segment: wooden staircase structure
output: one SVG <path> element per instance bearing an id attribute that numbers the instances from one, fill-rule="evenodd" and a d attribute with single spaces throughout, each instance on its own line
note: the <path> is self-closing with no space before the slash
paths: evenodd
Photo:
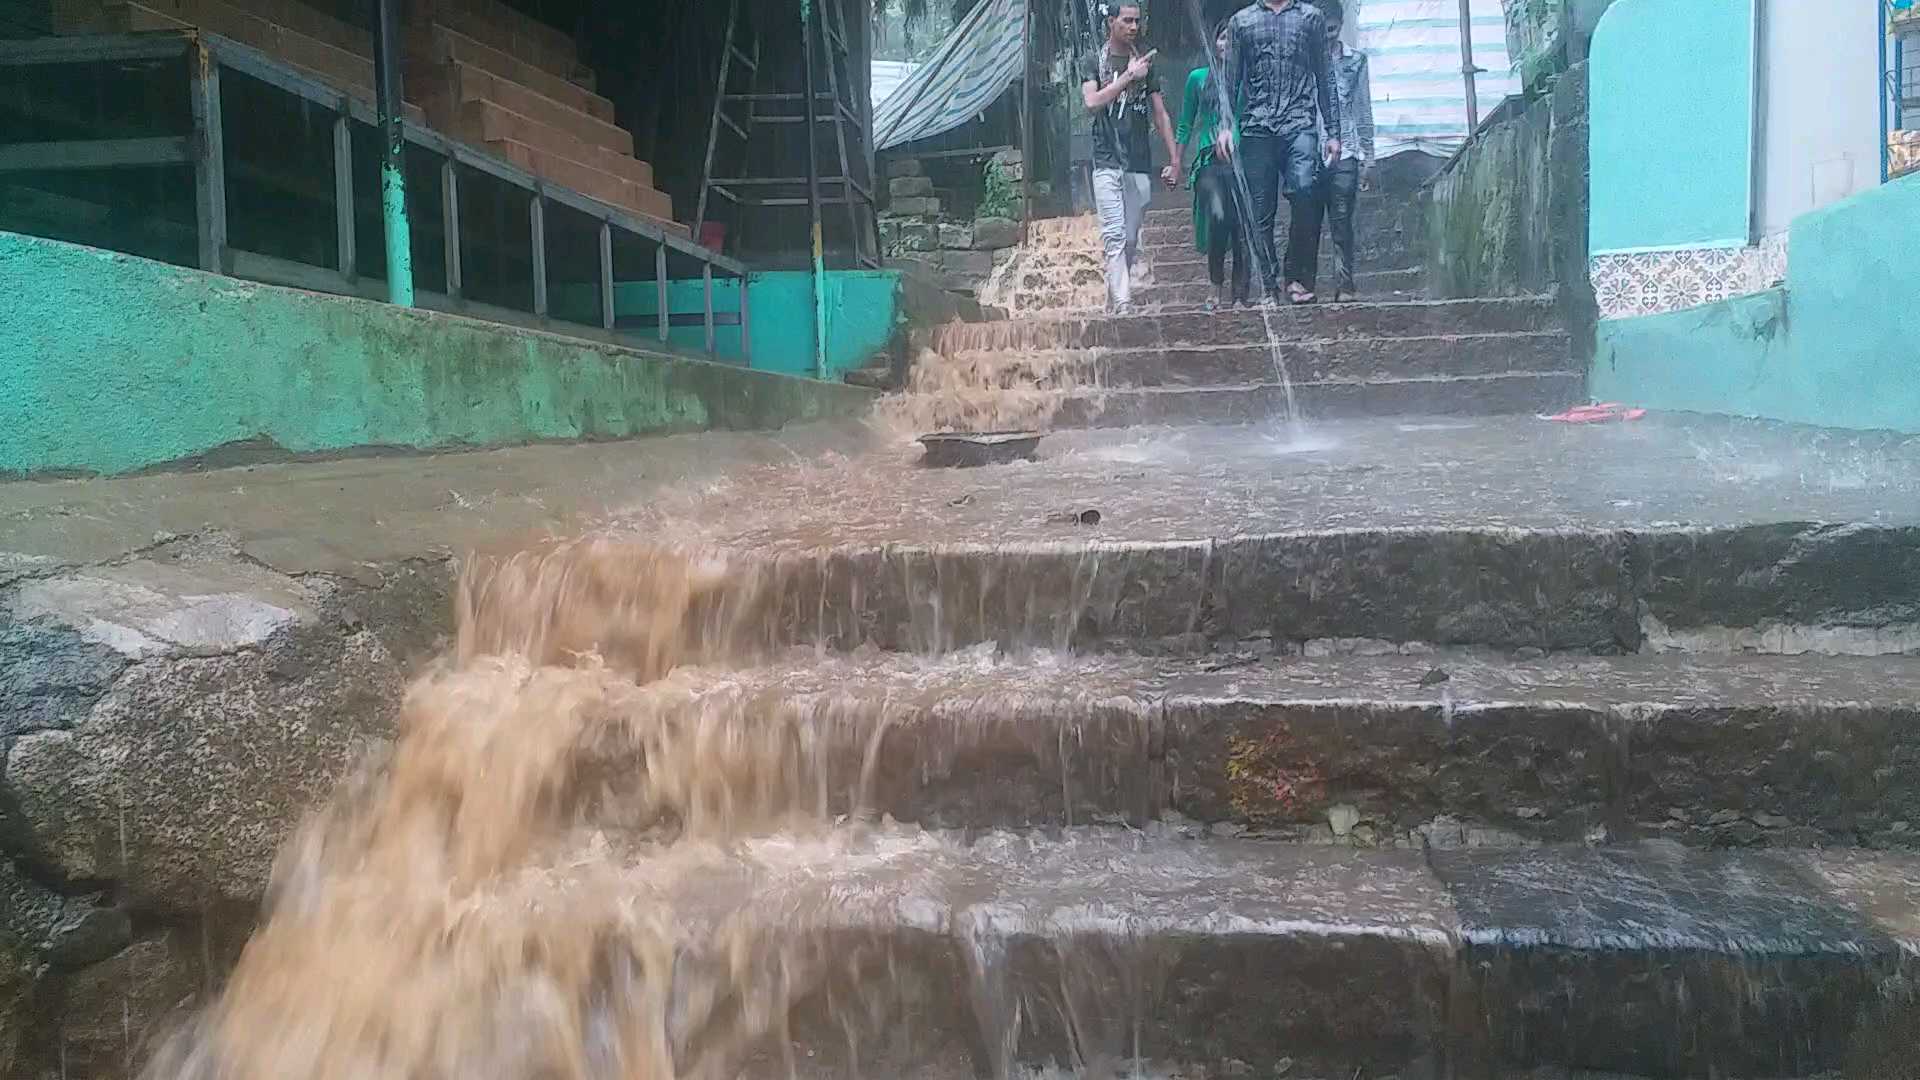
<path id="1" fill-rule="evenodd" d="M 541 178 L 675 230 L 672 198 L 654 187 L 652 165 L 633 156 L 633 136 L 617 124 L 613 103 L 595 92 L 593 73 L 582 64 L 573 38 L 493 0 L 413 0 L 406 33 L 403 79 L 410 118 L 457 140 L 486 149 Z M 53 0 L 55 31 L 65 34 L 104 34 L 198 28 L 238 41 L 365 102 L 374 98 L 373 35 L 298 0 Z"/>

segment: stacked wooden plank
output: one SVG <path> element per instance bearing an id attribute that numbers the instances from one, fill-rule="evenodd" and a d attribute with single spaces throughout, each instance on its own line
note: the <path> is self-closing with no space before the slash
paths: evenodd
<path id="1" fill-rule="evenodd" d="M 371 34 L 294 0 L 53 0 L 54 28 L 61 33 L 116 33 L 197 28 L 226 37 L 267 54 L 311 77 L 371 103 L 375 85 Z M 409 110 L 414 119 L 424 122 L 426 116 L 417 109 Z"/>
<path id="2" fill-rule="evenodd" d="M 535 174 L 602 201 L 671 225 L 673 213 L 671 198 L 654 188 L 652 166 L 633 157 L 633 137 L 615 123 L 612 103 L 595 93 L 592 75 L 580 62 L 573 38 L 493 0 L 415 0 L 408 30 L 409 84 L 436 129 L 485 146 Z"/>
<path id="3" fill-rule="evenodd" d="M 592 73 L 581 64 L 572 38 L 494 0 L 415 0 L 406 32 L 405 85 L 410 116 L 454 138 L 485 147 L 543 179 L 672 227 L 672 199 L 653 187 L 652 166 L 633 157 L 633 137 L 616 124 L 612 103 L 595 93 Z M 60 33 L 118 33 L 197 27 L 253 47 L 351 95 L 371 102 L 375 86 L 372 34 L 296 0 L 53 0 L 54 25 Z"/>

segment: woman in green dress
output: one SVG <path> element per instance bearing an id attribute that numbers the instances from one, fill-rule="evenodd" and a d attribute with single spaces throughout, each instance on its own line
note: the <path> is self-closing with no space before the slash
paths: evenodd
<path id="1" fill-rule="evenodd" d="M 1175 138 L 1184 159 L 1188 187 L 1194 192 L 1193 215 L 1196 249 L 1207 256 L 1209 275 L 1215 291 L 1206 304 L 1210 310 L 1229 304 L 1249 304 L 1251 273 L 1246 239 L 1241 230 L 1231 155 L 1232 139 L 1222 140 L 1224 93 L 1218 72 L 1227 43 L 1225 20 L 1215 28 L 1215 63 L 1195 68 L 1188 77 Z M 1232 293 L 1227 292 L 1225 261 L 1229 247 L 1233 252 Z"/>

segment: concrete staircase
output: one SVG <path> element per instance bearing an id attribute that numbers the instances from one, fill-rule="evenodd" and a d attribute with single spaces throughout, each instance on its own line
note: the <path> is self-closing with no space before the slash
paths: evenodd
<path id="1" fill-rule="evenodd" d="M 1920 517 L 1882 518 L 1886 498 L 1912 504 L 1914 451 L 1895 440 L 1678 419 L 1582 430 L 1526 415 L 1579 399 L 1584 383 L 1549 298 L 1198 312 L 1182 210 L 1167 208 L 1149 226 L 1153 311 L 1119 318 L 1085 310 L 1100 283 L 1083 224 L 1050 224 L 1004 282 L 1012 319 L 923 329 L 906 419 L 982 431 L 996 420 L 1054 430 L 1037 462 L 950 471 L 879 459 L 749 484 L 702 510 L 702 528 L 756 568 L 770 646 L 812 646 L 749 674 L 750 724 L 830 732 L 829 811 L 952 831 L 956 847 L 766 875 L 734 891 L 785 910 L 835 909 L 827 928 L 768 922 L 768 938 L 805 933 L 901 991 L 866 1023 L 797 1021 L 792 1055 L 807 1075 L 1012 1076 L 1020 1065 L 1171 1077 L 1908 1077 L 1920 1034 Z M 1301 430 L 1271 424 L 1290 405 L 1315 421 Z"/>
<path id="2" fill-rule="evenodd" d="M 770 659 L 677 685 L 686 718 L 720 712 L 743 731 L 788 733 L 819 766 L 825 814 L 883 823 L 857 856 L 791 863 L 776 840 L 763 869 L 699 892 L 702 916 L 760 924 L 768 952 L 801 941 L 844 962 L 847 975 L 796 1010 L 790 1031 L 802 1075 L 996 1076 L 1055 1063 L 1100 1075 L 1137 1056 L 1150 1076 L 1403 1077 L 1901 1077 L 1920 1027 L 1920 725 L 1920 527 L 1869 524 L 1871 498 L 1731 479 L 1698 456 L 1703 442 L 1791 469 L 1915 453 L 1868 441 L 1794 458 L 1790 435 L 1734 427 L 1579 430 L 1509 418 L 1453 427 L 1373 421 L 1320 425 L 1325 451 L 1268 455 L 1251 429 L 1068 434 L 1037 463 L 945 471 L 877 458 L 750 479 L 703 508 L 703 525 L 756 590 Z M 1061 508 L 1101 508 L 1097 527 L 1062 520 Z M 828 910 L 820 924 L 771 913 Z"/>
<path id="3" fill-rule="evenodd" d="M 1426 302 L 1415 299 L 1420 271 L 1403 267 L 1360 274 L 1362 303 L 1204 310 L 1214 291 L 1193 242 L 1188 193 L 1161 191 L 1149 211 L 1141 239 L 1145 282 L 1136 284 L 1136 314 L 1107 316 L 1098 224 L 1091 216 L 1034 222 L 1029 239 L 982 293 L 983 301 L 1007 309 L 1008 321 L 985 325 L 953 324 L 914 331 L 910 345 L 914 361 L 901 414 L 928 429 L 1119 427 L 1146 424 L 1250 423 L 1281 417 L 1328 419 L 1377 416 L 1534 414 L 1559 410 L 1582 399 L 1585 379 L 1551 297 Z"/>
<path id="4" fill-rule="evenodd" d="M 671 198 L 653 187 L 652 166 L 633 157 L 633 136 L 616 124 L 613 103 L 593 92 L 593 74 L 580 63 L 572 37 L 493 0 L 422 0 L 409 8 L 404 75 L 410 117 L 454 137 L 486 148 L 540 177 L 676 229 Z M 250 46 L 367 101 L 373 100 L 372 34 L 295 0 L 54 0 L 54 26 L 61 33 L 118 33 L 198 27 Z"/>

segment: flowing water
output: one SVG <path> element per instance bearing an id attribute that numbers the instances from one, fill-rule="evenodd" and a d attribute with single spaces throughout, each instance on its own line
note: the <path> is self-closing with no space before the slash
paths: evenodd
<path id="1" fill-rule="evenodd" d="M 1008 744 L 1058 770 L 1035 781 L 1072 804 L 1073 767 L 1094 709 L 1143 710 L 1096 661 L 1038 661 L 1082 664 L 1082 702 L 1058 705 L 1044 730 L 1009 727 L 1007 703 L 969 690 L 1000 664 L 989 647 L 930 660 L 886 680 L 867 661 L 803 654 L 776 672 L 730 666 L 736 659 L 766 659 L 778 575 L 734 571 L 714 554 L 653 548 L 601 538 L 468 562 L 458 588 L 458 645 L 409 689 L 391 752 L 366 764 L 282 849 L 258 929 L 219 999 L 164 1046 L 145 1074 L 155 1080 L 393 1078 L 657 1078 L 898 1072 L 861 1054 L 919 1052 L 951 1042 L 1001 1076 L 1013 1075 L 1013 1031 L 1042 998 L 1060 1015 L 1125 1016 L 1098 973 L 1134 965 L 1094 949 L 1086 987 L 1018 988 L 1006 964 L 1006 933 L 1046 926 L 1050 913 L 1002 911 L 964 932 L 944 924 L 962 897 L 979 897 L 982 875 L 1017 879 L 1026 867 L 1066 861 L 1080 877 L 1136 853 L 1138 837 L 959 836 L 897 825 L 872 811 L 901 777 L 964 771 L 969 754 Z M 966 993 L 897 954 L 896 938 L 850 926 L 911 926 L 963 945 Z M 1126 1057 L 1128 1033 L 1087 1020 L 1069 1025 L 1060 1058 L 1077 1066 Z M 940 731 L 897 758 L 883 755 L 884 736 L 904 724 Z M 811 1062 L 790 1059 L 799 1044 L 826 1048 Z"/>
<path id="2" fill-rule="evenodd" d="M 882 678 L 867 656 L 827 656 L 827 645 L 872 637 L 828 622 L 827 611 L 865 613 L 861 600 L 827 604 L 836 583 L 772 547 L 752 561 L 701 546 L 703 517 L 760 513 L 779 498 L 790 548 L 855 541 L 846 518 L 845 463 L 788 469 L 787 491 L 703 492 L 651 508 L 646 532 L 609 533 L 466 562 L 458 585 L 456 645 L 407 691 L 393 747 L 363 765 L 281 850 L 259 926 L 220 996 L 162 1046 L 144 1074 L 152 1080 L 658 1080 L 756 1075 L 922 1075 L 926 1061 L 967 1062 L 995 1077 L 1016 1076 L 1015 1039 L 1039 1030 L 1059 1065 L 1086 1076 L 1136 1072 L 1166 958 L 1135 928 L 1186 902 L 1217 911 L 1289 890 L 1194 844 L 1094 825 L 1079 792 L 1150 783 L 1099 764 L 1147 738 L 1149 702 L 1123 673 L 1094 659 L 1025 653 L 1011 670 L 985 631 L 988 613 L 940 608 L 961 595 L 935 559 L 901 567 L 933 610 L 903 612 L 904 637 L 930 657 Z M 1097 351 L 1061 349 L 1030 320 L 944 328 L 878 421 L 895 433 L 1049 427 L 1068 394 L 1102 390 Z M 913 828 L 887 818 L 903 776 L 938 794 L 940 778 L 1006 765 L 1003 798 L 1046 807 L 1069 827 L 1049 834 L 969 833 L 965 792 L 933 796 Z M 1039 228 L 1036 251 L 994 287 L 1046 291 L 1066 310 L 1101 288 L 1085 261 L 1086 220 Z M 1091 546 L 1060 592 L 1029 595 L 1019 644 L 1064 647 L 1087 606 L 1123 602 L 1093 592 L 1101 551 Z M 1070 664 L 1078 694 L 1007 708 L 1020 670 L 1044 674 Z M 1182 449 L 1174 444 L 1088 453 L 1070 466 L 1094 475 Z M 1025 978 L 1010 941 L 1040 936 L 1060 959 L 1048 980 Z M 995 886 L 1038 879 L 1070 885 L 1037 907 L 996 899 Z M 1265 329 L 1292 426 L 1300 420 L 1271 314 Z M 1282 455 L 1320 447 L 1296 431 L 1245 452 Z M 1143 787 L 1122 801 L 1143 809 L 1152 797 Z M 890 498 L 883 472 L 866 497 Z M 952 507 L 976 495 L 937 493 Z"/>

